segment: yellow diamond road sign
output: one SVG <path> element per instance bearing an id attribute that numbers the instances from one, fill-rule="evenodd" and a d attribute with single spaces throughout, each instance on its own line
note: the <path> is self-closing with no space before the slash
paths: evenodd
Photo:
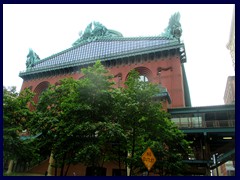
<path id="1" fill-rule="evenodd" d="M 143 154 L 141 157 L 142 160 L 144 164 L 148 170 L 149 172 L 150 170 L 156 161 L 156 159 L 151 149 L 149 147 Z"/>

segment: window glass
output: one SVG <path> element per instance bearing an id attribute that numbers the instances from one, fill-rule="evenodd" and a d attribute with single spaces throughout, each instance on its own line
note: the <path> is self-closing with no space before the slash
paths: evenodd
<path id="1" fill-rule="evenodd" d="M 148 78 L 144 75 L 140 75 L 139 80 L 139 81 L 144 82 L 148 82 Z"/>

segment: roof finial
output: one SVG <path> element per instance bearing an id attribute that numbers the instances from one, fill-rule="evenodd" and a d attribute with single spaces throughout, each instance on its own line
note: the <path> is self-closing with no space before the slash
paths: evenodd
<path id="1" fill-rule="evenodd" d="M 27 70 L 33 67 L 37 61 L 38 62 L 40 60 L 39 56 L 30 48 L 29 47 L 29 52 L 27 56 L 26 64 L 26 68 Z"/>
<path id="2" fill-rule="evenodd" d="M 120 33 L 116 31 L 108 29 L 103 25 L 101 23 L 97 22 L 93 21 L 95 22 L 92 22 L 88 25 L 83 33 L 79 33 L 80 38 L 76 40 L 73 44 L 74 47 L 82 42 L 90 42 L 95 40 L 99 38 L 100 37 L 122 37 L 124 36 Z"/>
<path id="3" fill-rule="evenodd" d="M 181 13 L 177 12 L 175 13 L 170 17 L 168 25 L 164 32 L 161 35 L 161 36 L 169 38 L 175 38 L 179 40 L 180 40 L 180 38 L 182 34 L 182 30 L 180 20 L 180 14 Z"/>

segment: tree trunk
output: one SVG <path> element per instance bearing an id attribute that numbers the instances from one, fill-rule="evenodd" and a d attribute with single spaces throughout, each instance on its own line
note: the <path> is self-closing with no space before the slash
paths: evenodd
<path id="1" fill-rule="evenodd" d="M 8 165 L 8 169 L 6 173 L 8 174 L 12 173 L 14 161 L 12 160 L 10 160 Z"/>
<path id="2" fill-rule="evenodd" d="M 69 163 L 65 172 L 65 175 L 63 176 L 67 176 L 68 171 L 70 166 L 70 163 Z"/>
<path id="3" fill-rule="evenodd" d="M 61 167 L 61 171 L 60 176 L 63 176 L 64 172 L 65 161 L 66 157 L 66 152 L 63 157 L 63 159 Z"/>
<path id="4" fill-rule="evenodd" d="M 121 158 L 120 147 L 120 143 L 118 146 L 118 156 L 119 170 L 121 174 Z"/>
<path id="5" fill-rule="evenodd" d="M 127 166 L 127 176 L 130 176 L 130 169 L 128 165 Z M 131 156 L 129 152 L 128 153 L 128 158 L 130 158 L 130 156 Z"/>
<path id="6" fill-rule="evenodd" d="M 132 146 L 131 158 L 135 157 L 134 156 L 135 150 L 135 128 L 134 126 L 133 133 Z M 131 162 L 130 167 L 130 174 L 128 175 L 132 176 L 132 167 L 133 169 L 132 164 Z M 134 123 L 134 125 L 135 125 L 135 124 Z"/>
<path id="7" fill-rule="evenodd" d="M 52 176 L 52 168 L 54 161 L 53 157 L 53 153 L 52 151 L 49 159 L 49 163 L 47 172 L 47 176 Z"/>
<path id="8" fill-rule="evenodd" d="M 57 176 L 58 170 L 58 168 L 57 163 L 58 163 L 56 159 L 55 161 L 55 176 Z"/>

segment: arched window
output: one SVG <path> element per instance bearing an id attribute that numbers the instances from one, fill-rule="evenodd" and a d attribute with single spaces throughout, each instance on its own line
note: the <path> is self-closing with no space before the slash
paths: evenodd
<path id="1" fill-rule="evenodd" d="M 150 69 L 149 69 L 145 67 L 136 67 L 135 69 L 139 74 L 139 81 L 144 82 L 152 82 L 153 80 L 153 75 Z M 127 74 L 126 81 L 128 77 L 128 76 Z"/>
<path id="2" fill-rule="evenodd" d="M 34 102 L 37 103 L 39 99 L 39 97 L 43 91 L 47 89 L 50 83 L 46 81 L 39 83 L 36 88 L 35 87 L 34 93 L 36 93 L 33 99 Z M 32 107 L 31 107 L 29 108 L 34 108 Z"/>
<path id="3" fill-rule="evenodd" d="M 153 76 L 151 70 L 145 67 L 138 67 L 134 69 L 139 73 L 140 76 L 139 79 L 141 82 L 151 82 L 153 78 Z"/>
<path id="4" fill-rule="evenodd" d="M 144 82 L 148 82 L 149 81 L 147 76 L 144 75 L 140 75 L 139 77 L 139 81 Z"/>

